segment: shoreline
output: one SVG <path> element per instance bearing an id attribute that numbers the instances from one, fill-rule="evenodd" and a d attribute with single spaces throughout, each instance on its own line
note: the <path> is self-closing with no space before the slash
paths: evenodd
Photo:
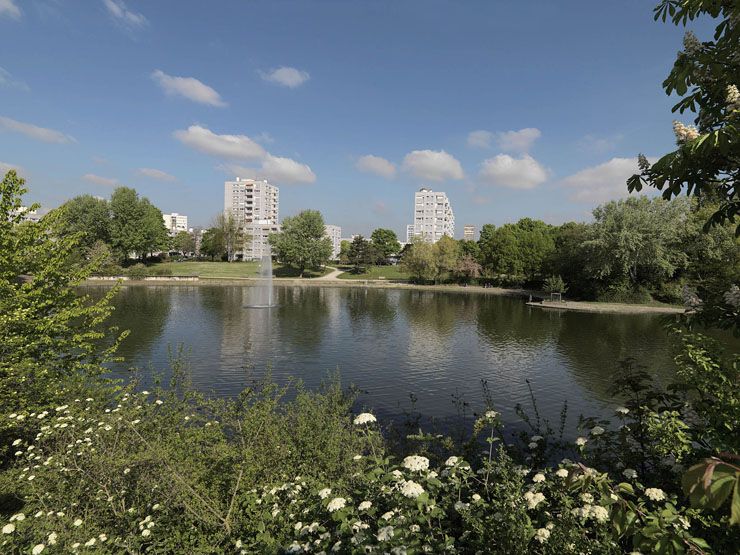
<path id="1" fill-rule="evenodd" d="M 539 292 L 522 289 L 507 289 L 495 287 L 448 285 L 425 285 L 379 280 L 362 280 L 303 278 L 273 278 L 274 285 L 309 287 L 367 288 L 430 291 L 458 294 L 480 294 L 515 297 L 526 299 L 531 295 L 539 295 Z M 529 307 L 551 310 L 600 313 L 641 314 L 680 314 L 684 312 L 683 308 L 666 305 L 662 306 L 616 303 L 604 303 L 584 301 L 569 301 L 559 302 L 543 301 L 542 303 L 525 302 Z M 258 284 L 262 280 L 258 278 L 209 277 L 203 278 L 192 276 L 165 276 L 140 280 L 122 280 L 120 285 L 137 287 L 144 286 L 246 286 Z M 118 278 L 89 278 L 85 280 L 84 285 L 112 285 L 118 282 Z"/>

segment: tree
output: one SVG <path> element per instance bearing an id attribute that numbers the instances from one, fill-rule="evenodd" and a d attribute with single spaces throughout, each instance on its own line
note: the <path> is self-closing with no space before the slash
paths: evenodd
<path id="1" fill-rule="evenodd" d="M 409 274 L 413 281 L 427 281 L 435 279 L 437 275 L 437 269 L 432 245 L 420 238 L 414 238 L 411 244 L 407 245 L 401 260 L 401 265 L 405 272 Z"/>
<path id="2" fill-rule="evenodd" d="M 374 250 L 377 255 L 377 263 L 386 264 L 388 258 L 392 255 L 396 254 L 400 251 L 401 247 L 396 234 L 393 230 L 381 228 L 378 228 L 373 231 L 371 235 L 371 243 Z"/>
<path id="3" fill-rule="evenodd" d="M 675 25 L 685 25 L 690 20 L 707 15 L 717 20 L 713 40 L 701 42 L 690 32 L 685 33 L 683 50 L 678 54 L 672 70 L 662 85 L 667 95 L 676 94 L 682 98 L 673 106 L 672 111 L 682 113 L 689 111 L 696 114 L 693 127 L 674 121 L 674 130 L 678 148 L 652 164 L 641 154 L 639 159 L 641 172 L 632 176 L 627 183 L 630 191 L 639 191 L 646 185 L 663 191 L 663 199 L 669 199 L 684 193 L 717 202 L 716 208 L 706 222 L 707 228 L 727 221 L 734 222 L 740 210 L 740 93 L 738 89 L 740 70 L 740 59 L 737 55 L 740 41 L 740 6 L 737 2 L 696 0 L 663 0 L 654 10 L 655 19 L 665 20 L 669 17 Z M 740 222 L 735 232 L 740 236 Z"/>
<path id="4" fill-rule="evenodd" d="M 484 269 L 490 274 L 501 274 L 509 276 L 521 276 L 531 280 L 541 273 L 544 261 L 548 259 L 554 249 L 554 227 L 541 221 L 524 218 L 513 224 L 506 224 L 498 228 L 488 225 L 483 226 L 479 243 L 481 252 L 481 259 Z"/>
<path id="5" fill-rule="evenodd" d="M 342 264 L 349 264 L 349 251 L 351 242 L 346 240 L 342 240 L 340 244 L 339 261 Z"/>
<path id="6" fill-rule="evenodd" d="M 330 259 L 332 252 L 331 238 L 325 236 L 323 217 L 320 212 L 313 210 L 305 210 L 295 216 L 286 218 L 283 222 L 281 232 L 270 235 L 269 241 L 279 261 L 297 269 L 301 277 L 307 268 L 318 268 Z"/>
<path id="7" fill-rule="evenodd" d="M 481 266 L 474 257 L 469 254 L 463 254 L 458 260 L 453 273 L 461 282 L 468 283 L 470 280 L 478 278 L 481 274 Z M 467 241 L 465 242 L 469 243 L 472 241 Z"/>
<path id="8" fill-rule="evenodd" d="M 223 242 L 228 262 L 235 261 L 236 252 L 241 246 L 242 250 L 247 240 L 246 236 L 231 212 L 218 214 L 215 219 L 212 227 L 218 229 Z"/>
<path id="9" fill-rule="evenodd" d="M 365 239 L 361 234 L 355 237 L 350 245 L 348 252 L 348 261 L 353 267 L 353 273 L 360 273 L 368 267 L 377 257 L 374 252 L 374 248 L 370 242 Z"/>
<path id="10" fill-rule="evenodd" d="M 151 204 L 148 199 L 139 197 L 135 190 L 127 187 L 118 187 L 111 196 L 110 207 L 111 219 L 110 230 L 111 246 L 121 260 L 126 260 L 132 252 L 136 257 L 143 258 L 146 254 L 167 247 L 168 235 L 162 216 L 161 211 Z"/>
<path id="11" fill-rule="evenodd" d="M 433 251 L 434 263 L 436 270 L 435 281 L 441 280 L 444 275 L 450 275 L 458 268 L 458 261 L 461 255 L 460 247 L 458 242 L 447 235 L 443 235 L 433 246 Z"/>
<path id="12" fill-rule="evenodd" d="M 86 251 L 99 241 L 110 243 L 110 215 L 109 204 L 107 200 L 87 195 L 81 195 L 71 199 L 47 215 L 55 225 L 55 234 L 66 235 L 77 233 L 81 234 L 80 245 Z"/>
<path id="13" fill-rule="evenodd" d="M 598 207 L 593 211 L 595 222 L 589 229 L 589 235 L 584 244 L 587 254 L 586 262 L 589 273 L 605 287 L 623 285 L 633 288 L 638 285 L 654 288 L 673 277 L 676 271 L 687 266 L 687 257 L 683 248 L 691 203 L 679 199 L 669 202 L 659 199 L 651 199 L 643 196 L 610 202 Z"/>
<path id="14" fill-rule="evenodd" d="M 68 264 L 72 254 L 80 250 L 80 235 L 57 236 L 50 227 L 53 219 L 43 218 L 40 223 L 23 222 L 18 212 L 25 189 L 24 180 L 12 169 L 0 183 L 0 409 L 3 413 L 31 411 L 48 406 L 94 374 L 99 373 L 102 363 L 110 360 L 117 342 L 110 348 L 101 346 L 100 341 L 103 336 L 102 322 L 112 310 L 109 301 L 118 291 L 114 288 L 97 303 L 77 288 L 96 268 L 95 264 Z M 0 431 L 5 429 L 7 423 L 1 423 Z"/>
<path id="15" fill-rule="evenodd" d="M 192 233 L 185 231 L 181 231 L 171 238 L 171 245 L 173 249 L 185 254 L 193 253 L 195 250 L 195 238 Z"/>
<path id="16" fill-rule="evenodd" d="M 213 261 L 216 257 L 220 258 L 226 254 L 226 247 L 222 231 L 223 230 L 213 227 L 206 230 L 203 234 L 201 241 L 201 251 L 204 255 L 209 256 Z"/>

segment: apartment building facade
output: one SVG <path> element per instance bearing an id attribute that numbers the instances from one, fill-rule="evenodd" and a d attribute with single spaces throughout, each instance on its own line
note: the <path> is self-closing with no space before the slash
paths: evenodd
<path id="1" fill-rule="evenodd" d="M 245 179 L 237 177 L 232 181 L 226 181 L 224 185 L 224 214 L 232 216 L 245 235 L 246 240 L 242 248 L 237 250 L 236 256 L 246 260 L 257 260 L 270 253 L 268 240 L 269 234 L 281 231 L 278 223 L 279 207 L 279 189 L 264 180 Z"/>
<path id="2" fill-rule="evenodd" d="M 174 236 L 178 233 L 189 230 L 188 225 L 188 216 L 176 213 L 171 213 L 169 214 L 162 214 L 164 223 L 170 235 Z"/>
<path id="3" fill-rule="evenodd" d="M 465 225 L 463 229 L 463 239 L 467 241 L 476 241 L 476 235 L 477 231 L 476 226 L 472 225 Z"/>
<path id="4" fill-rule="evenodd" d="M 454 238 L 455 226 L 454 213 L 446 193 L 434 191 L 427 188 L 422 188 L 414 195 L 414 218 L 413 229 L 408 225 L 407 230 L 407 242 L 411 242 L 414 237 L 419 237 L 428 242 L 435 243 L 445 235 Z"/>
<path id="5" fill-rule="evenodd" d="M 336 261 L 339 257 L 339 255 L 341 248 L 341 227 L 339 226 L 327 224 L 325 227 L 325 235 L 331 239 L 332 243 L 332 254 L 331 259 Z"/>

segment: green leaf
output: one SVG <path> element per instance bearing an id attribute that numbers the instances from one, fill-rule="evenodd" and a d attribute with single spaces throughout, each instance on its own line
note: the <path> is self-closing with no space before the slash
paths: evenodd
<path id="1" fill-rule="evenodd" d="M 730 523 L 736 525 L 740 525 L 740 476 L 736 480 L 733 494 L 731 504 L 731 510 Z"/>

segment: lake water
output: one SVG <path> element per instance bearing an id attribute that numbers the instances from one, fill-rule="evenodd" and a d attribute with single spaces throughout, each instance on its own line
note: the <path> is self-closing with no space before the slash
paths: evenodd
<path id="1" fill-rule="evenodd" d="M 568 400 L 572 422 L 580 412 L 587 415 L 610 414 L 618 403 L 608 392 L 620 360 L 635 358 L 662 381 L 672 374 L 672 353 L 663 326 L 666 316 L 602 314 L 550 311 L 526 306 L 520 299 L 469 292 L 452 293 L 393 289 L 275 286 L 278 307 L 270 309 L 243 308 L 254 301 L 254 288 L 239 286 L 126 286 L 116 298 L 112 324 L 132 331 L 119 352 L 127 362 L 114 368 L 114 375 L 125 377 L 130 366 L 141 367 L 144 385 L 149 385 L 154 371 L 168 373 L 170 349 L 186 346 L 193 385 L 216 396 L 232 396 L 270 371 L 274 380 L 283 384 L 292 377 L 300 378 L 310 387 L 318 387 L 330 372 L 338 372 L 344 385 L 354 384 L 362 391 L 358 404 L 390 418 L 412 409 L 425 415 L 442 419 L 457 416 L 456 398 L 468 402 L 471 410 L 483 409 L 484 396 L 481 381 L 486 380 L 495 406 L 509 423 L 518 420 L 513 409 L 517 403 L 529 404 L 528 379 L 536 396 L 541 414 L 556 422 L 563 402 Z M 87 287 L 86 291 L 100 296 L 103 288 Z"/>

